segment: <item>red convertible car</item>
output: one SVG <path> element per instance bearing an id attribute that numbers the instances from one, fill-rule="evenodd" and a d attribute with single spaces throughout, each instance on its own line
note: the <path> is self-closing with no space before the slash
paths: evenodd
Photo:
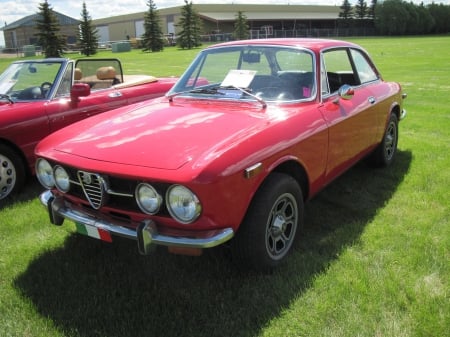
<path id="1" fill-rule="evenodd" d="M 384 81 L 366 52 L 355 44 L 339 41 L 316 39 L 267 39 L 229 42 L 212 46 L 201 51 L 177 83 L 165 97 L 108 112 L 102 115 L 84 120 L 49 136 L 38 144 L 36 169 L 39 180 L 47 189 L 39 199 L 47 207 L 52 224 L 61 225 L 66 218 L 75 222 L 79 232 L 107 241 L 119 236 L 136 240 L 139 251 L 146 255 L 155 246 L 167 246 L 171 253 L 200 254 L 203 249 L 227 243 L 237 264 L 259 270 L 271 269 L 283 261 L 290 251 L 303 220 L 304 203 L 359 160 L 368 156 L 374 165 L 387 166 L 395 159 L 398 136 L 398 122 L 407 114 L 402 105 L 405 96 L 399 84 Z"/>
<path id="2" fill-rule="evenodd" d="M 0 199 L 5 198 L 20 189 L 29 175 L 34 172 L 34 148 L 39 141 L 50 133 L 79 120 L 114 108 L 157 97 L 163 96 L 177 80 L 173 78 L 158 78 L 141 75 L 123 75 L 121 63 L 116 59 L 86 59 L 72 60 L 59 58 L 57 59 L 29 60 L 13 62 L 0 76 Z"/>

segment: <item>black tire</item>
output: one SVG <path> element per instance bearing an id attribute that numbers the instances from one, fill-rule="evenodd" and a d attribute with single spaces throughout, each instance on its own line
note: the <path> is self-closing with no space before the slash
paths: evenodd
<path id="1" fill-rule="evenodd" d="M 25 181 L 25 168 L 23 162 L 19 156 L 10 148 L 0 143 L 0 200 L 5 198 L 16 193 L 21 189 L 22 189 Z"/>
<path id="2" fill-rule="evenodd" d="M 285 174 L 279 173 L 272 173 L 266 180 L 257 192 L 237 233 L 231 244 L 231 250 L 234 261 L 242 267 L 259 271 L 268 271 L 278 266 L 290 252 L 295 240 L 296 235 L 302 227 L 303 221 L 303 200 L 301 188 L 295 179 Z"/>
<path id="3" fill-rule="evenodd" d="M 373 166 L 378 167 L 386 167 L 390 165 L 394 161 L 397 150 L 398 138 L 398 120 L 397 116 L 393 113 L 391 113 L 384 135 L 381 143 L 377 147 L 371 155 L 370 160 Z"/>

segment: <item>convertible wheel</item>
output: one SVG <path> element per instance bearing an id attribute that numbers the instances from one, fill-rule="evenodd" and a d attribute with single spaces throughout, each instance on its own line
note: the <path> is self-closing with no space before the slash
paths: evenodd
<path id="1" fill-rule="evenodd" d="M 5 146 L 0 144 L 0 200 L 3 199 L 16 192 L 23 187 L 24 182 L 25 178 L 25 170 L 19 157 L 9 148 Z"/>
<path id="2" fill-rule="evenodd" d="M 243 267 L 261 271 L 267 271 L 279 265 L 291 250 L 297 233 L 303 222 L 303 199 L 301 190 L 296 180 L 286 174 L 274 173 L 269 176 L 255 196 L 231 246 L 233 258 Z"/>
<path id="3" fill-rule="evenodd" d="M 374 151 L 371 156 L 371 160 L 374 166 L 381 167 L 386 167 L 390 165 L 394 161 L 395 155 L 397 151 L 398 135 L 398 118 L 393 112 L 391 115 L 382 141 Z"/>

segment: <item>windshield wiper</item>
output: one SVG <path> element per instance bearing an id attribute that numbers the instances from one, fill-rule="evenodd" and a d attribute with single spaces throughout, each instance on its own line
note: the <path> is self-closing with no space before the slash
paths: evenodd
<path id="1" fill-rule="evenodd" d="M 235 89 L 233 90 L 238 90 L 247 95 L 253 98 L 262 104 L 263 109 L 265 109 L 267 107 L 267 103 L 261 98 L 255 95 L 250 92 L 250 89 L 246 88 L 242 88 L 237 86 L 231 85 L 227 86 L 222 86 L 218 89 L 226 90 Z"/>
<path id="2" fill-rule="evenodd" d="M 224 95 L 224 93 L 219 91 L 220 87 L 213 87 L 211 88 L 198 88 L 188 91 L 188 93 L 192 93 L 209 94 L 217 94 Z"/>
<path id="3" fill-rule="evenodd" d="M 224 95 L 224 93 L 218 91 L 219 87 L 214 87 L 210 88 L 197 88 L 189 90 L 177 92 L 171 94 L 166 96 L 169 100 L 171 103 L 173 99 L 176 96 L 189 93 L 208 94 L 217 94 Z"/>
<path id="4" fill-rule="evenodd" d="M 231 86 L 219 86 L 207 88 L 198 88 L 190 90 L 178 92 L 172 94 L 167 96 L 171 103 L 174 97 L 182 94 L 191 93 L 205 94 L 209 94 L 214 95 L 212 94 L 226 95 L 226 93 L 222 91 L 225 90 L 238 90 L 243 93 L 253 98 L 262 104 L 263 109 L 267 108 L 267 103 L 261 98 L 256 96 L 250 92 L 250 89 L 237 87 L 238 86 L 229 85 Z"/>
<path id="5" fill-rule="evenodd" d="M 0 94 L 0 99 L 5 99 L 11 103 L 13 104 L 14 102 L 9 95 L 5 94 Z"/>

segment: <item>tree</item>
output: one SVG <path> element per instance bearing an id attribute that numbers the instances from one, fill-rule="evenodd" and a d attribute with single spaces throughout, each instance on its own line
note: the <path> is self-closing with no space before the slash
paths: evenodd
<path id="1" fill-rule="evenodd" d="M 339 19 L 340 17 L 339 23 L 344 27 L 348 27 L 351 25 L 351 21 L 353 16 L 352 11 L 352 7 L 349 1 L 350 0 L 344 0 L 341 6 L 340 7 L 341 11 L 339 13 Z"/>
<path id="2" fill-rule="evenodd" d="M 403 1 L 399 0 L 385 0 L 377 5 L 376 10 L 376 19 L 375 21 L 377 30 L 383 35 L 401 35 L 405 34 L 407 29 L 407 25 L 410 19 L 408 11 L 405 7 Z"/>
<path id="3" fill-rule="evenodd" d="M 235 39 L 240 40 L 247 39 L 249 36 L 249 27 L 246 16 L 242 11 L 238 11 L 237 15 L 236 16 L 236 20 L 234 26 L 234 30 L 233 35 Z"/>
<path id="4" fill-rule="evenodd" d="M 428 11 L 432 17 L 434 24 L 432 28 L 432 33 L 448 33 L 450 30 L 450 6 L 441 4 L 433 3 L 427 6 Z"/>
<path id="5" fill-rule="evenodd" d="M 358 0 L 355 6 L 355 17 L 358 19 L 363 19 L 367 17 L 368 13 L 368 9 L 366 1 L 362 0 Z"/>
<path id="6" fill-rule="evenodd" d="M 149 8 L 145 16 L 144 27 L 145 31 L 142 37 L 143 41 L 142 40 L 143 51 L 150 51 L 155 52 L 163 50 L 164 46 L 164 40 L 162 30 L 160 25 L 160 21 L 156 6 L 153 0 L 148 0 L 147 5 Z"/>
<path id="7" fill-rule="evenodd" d="M 181 31 L 178 36 L 177 42 L 181 48 L 185 49 L 191 49 L 197 47 L 201 45 L 200 39 L 201 25 L 200 19 L 193 7 L 192 1 L 190 2 L 184 0 L 185 4 L 181 10 L 181 17 L 177 26 L 181 27 Z"/>
<path id="8" fill-rule="evenodd" d="M 82 19 L 79 28 L 78 38 L 81 49 L 81 54 L 88 56 L 93 55 L 97 53 L 98 41 L 98 32 L 92 25 L 92 21 L 87 10 L 85 1 L 83 2 L 81 15 Z"/>
<path id="9" fill-rule="evenodd" d="M 372 20 L 375 20 L 375 9 L 377 5 L 377 0 L 372 0 L 369 8 L 367 14 L 368 18 Z"/>
<path id="10" fill-rule="evenodd" d="M 58 20 L 53 10 L 48 3 L 47 0 L 43 1 L 45 2 L 39 4 L 39 11 L 38 13 L 39 17 L 36 21 L 36 28 L 39 33 L 35 34 L 38 38 L 38 42 L 47 58 L 52 57 L 59 57 L 63 54 L 63 50 L 66 46 L 65 37 L 59 35 L 60 25 Z"/>

